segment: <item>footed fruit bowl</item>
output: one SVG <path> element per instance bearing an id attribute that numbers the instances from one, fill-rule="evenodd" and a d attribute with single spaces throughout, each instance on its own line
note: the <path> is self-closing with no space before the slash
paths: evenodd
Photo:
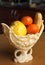
<path id="1" fill-rule="evenodd" d="M 1 23 L 4 31 L 5 36 L 7 37 L 10 42 L 10 44 L 14 46 L 16 48 L 14 54 L 15 57 L 14 60 L 16 62 L 22 63 L 27 62 L 33 59 L 32 52 L 32 48 L 36 43 L 39 39 L 44 29 L 43 19 L 42 22 L 41 28 L 39 32 L 35 34 L 28 34 L 24 36 L 18 36 L 15 34 L 14 33 L 11 27 L 10 27 L 6 24 L 5 23 Z"/>

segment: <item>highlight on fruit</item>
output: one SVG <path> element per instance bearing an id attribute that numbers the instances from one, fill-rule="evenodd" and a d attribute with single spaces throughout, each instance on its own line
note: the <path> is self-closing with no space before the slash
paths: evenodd
<path id="1" fill-rule="evenodd" d="M 14 21 L 14 24 L 12 26 L 13 28 L 13 32 L 19 36 L 25 36 L 27 34 L 27 30 L 25 25 L 20 21 Z"/>
<path id="2" fill-rule="evenodd" d="M 13 27 L 13 32 L 19 36 L 24 36 L 28 34 L 34 34 L 39 33 L 40 29 L 41 29 L 42 21 L 42 14 L 38 12 L 38 13 L 35 14 L 34 21 L 33 18 L 30 16 L 25 16 L 21 18 L 21 21 L 17 20 L 19 21 L 14 21 L 12 26 L 10 27 Z"/>

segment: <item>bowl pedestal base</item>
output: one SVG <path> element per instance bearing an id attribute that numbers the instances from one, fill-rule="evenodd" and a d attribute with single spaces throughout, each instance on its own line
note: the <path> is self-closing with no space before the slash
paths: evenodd
<path id="1" fill-rule="evenodd" d="M 28 50 L 20 50 L 16 49 L 14 53 L 15 59 L 14 57 L 14 62 L 17 62 L 22 63 L 27 62 L 33 59 L 32 52 L 32 48 Z"/>

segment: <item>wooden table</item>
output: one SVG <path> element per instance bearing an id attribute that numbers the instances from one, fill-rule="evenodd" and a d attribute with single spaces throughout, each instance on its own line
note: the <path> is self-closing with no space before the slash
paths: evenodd
<path id="1" fill-rule="evenodd" d="M 2 34 L 0 36 L 0 65 L 45 65 L 45 33 L 44 31 L 40 38 L 38 42 L 37 41 L 37 45 L 36 43 L 35 46 L 33 48 L 33 55 L 32 53 L 33 57 L 33 60 L 25 63 L 20 64 L 18 63 L 14 63 L 13 58 L 13 53 L 14 49 L 9 43 L 9 42 L 6 37 Z"/>

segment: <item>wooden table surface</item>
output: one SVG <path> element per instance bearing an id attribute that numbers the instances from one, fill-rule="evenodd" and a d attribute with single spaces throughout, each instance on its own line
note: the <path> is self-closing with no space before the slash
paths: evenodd
<path id="1" fill-rule="evenodd" d="M 43 32 L 43 33 L 38 41 L 33 48 L 33 55 L 32 53 L 33 57 L 33 60 L 25 63 L 19 64 L 20 63 L 15 63 L 13 60 L 13 53 L 14 49 L 9 43 L 9 42 L 6 37 L 2 34 L 0 36 L 0 65 L 45 65 L 45 32 Z"/>

